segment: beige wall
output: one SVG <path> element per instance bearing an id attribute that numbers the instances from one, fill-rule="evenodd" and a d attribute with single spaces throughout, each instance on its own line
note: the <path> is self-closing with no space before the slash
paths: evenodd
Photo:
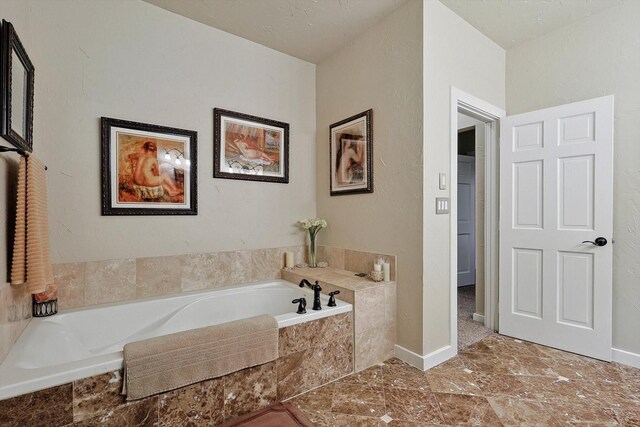
<path id="1" fill-rule="evenodd" d="M 505 105 L 505 51 L 439 2 L 425 0 L 424 5 L 424 122 L 424 172 L 423 197 L 424 209 L 423 272 L 424 281 L 423 304 L 423 333 L 422 354 L 427 354 L 450 344 L 450 226 L 450 215 L 435 215 L 435 197 L 448 197 L 451 190 L 438 190 L 438 173 L 445 172 L 450 176 L 450 88 L 453 86 L 500 108 Z"/>
<path id="2" fill-rule="evenodd" d="M 36 67 L 34 145 L 36 154 L 48 165 L 49 215 L 52 261 L 56 263 L 303 245 L 304 233 L 294 224 L 298 219 L 315 215 L 315 66 L 311 64 L 139 1 L 2 0 L 2 17 L 13 23 Z M 194 130 L 198 131 L 198 192 L 199 212 L 198 216 L 124 217 L 101 217 L 99 119 L 105 116 Z M 290 181 L 289 185 L 213 179 L 213 107 L 221 107 L 287 122 L 290 126 Z M 7 209 L 0 210 L 0 237 L 6 243 Z M 0 277 L 6 277 L 5 248 L 0 259 Z M 0 188 L 0 208 L 7 198 L 7 187 Z M 0 174 L 6 175 L 5 155 L 1 155 Z"/>
<path id="3" fill-rule="evenodd" d="M 640 337 L 637 326 L 640 322 L 640 145 L 640 80 L 637 75 L 640 68 L 640 2 L 629 1 L 583 19 L 547 35 L 507 50 L 507 114 L 513 114 L 611 94 L 615 95 L 614 192 L 614 229 L 613 268 L 613 347 L 640 354 Z"/>
<path id="4" fill-rule="evenodd" d="M 247 253 L 252 249 L 299 246 L 304 243 L 304 233 L 294 224 L 298 219 L 315 215 L 315 66 L 251 42 L 211 28 L 139 1 L 1 0 L 1 17 L 13 23 L 35 66 L 34 153 L 47 164 L 51 255 L 53 263 L 75 263 L 56 278 L 61 282 L 61 306 L 120 300 L 127 296 L 177 292 L 181 290 L 172 266 L 179 270 L 183 257 L 167 258 L 156 267 L 167 276 L 149 281 L 154 289 L 138 289 L 137 263 L 143 271 L 147 261 L 133 262 L 133 281 L 127 290 L 94 281 L 102 266 L 109 266 L 123 259 L 228 251 Z M 101 115 L 198 131 L 198 217 L 101 217 L 99 119 Z M 289 185 L 213 179 L 212 142 L 214 106 L 290 122 L 290 181 Z M 0 361 L 21 332 L 30 316 L 30 295 L 7 285 L 15 200 L 15 178 L 18 155 L 2 154 L 0 160 Z M 98 273 L 85 275 L 85 261 Z M 262 252 L 268 255 L 273 251 L 250 251 L 263 261 Z M 92 301 L 91 286 L 101 287 Z M 268 262 L 279 264 L 279 258 Z"/>
<path id="5" fill-rule="evenodd" d="M 317 215 L 328 220 L 329 227 L 318 236 L 320 244 L 398 255 L 398 344 L 417 352 L 421 351 L 422 341 L 422 238 L 422 1 L 410 0 L 407 3 L 317 66 L 317 146 L 316 155 L 317 183 Z M 329 192 L 329 125 L 371 107 L 373 111 L 374 193 L 330 197 Z"/>

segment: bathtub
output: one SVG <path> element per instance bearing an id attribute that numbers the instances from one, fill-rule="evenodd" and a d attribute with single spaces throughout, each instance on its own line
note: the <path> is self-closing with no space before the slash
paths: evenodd
<path id="1" fill-rule="evenodd" d="M 127 343 L 182 331 L 219 324 L 263 314 L 271 314 L 277 319 L 279 328 L 351 311 L 352 305 L 337 299 L 337 307 L 327 307 L 328 297 L 322 294 L 322 311 L 312 311 L 313 291 L 286 281 L 279 280 L 268 282 L 228 287 L 169 296 L 62 311 L 53 317 L 32 319 L 0 367 L 0 400 L 120 369 L 123 361 L 123 347 Z M 292 300 L 304 296 L 307 300 L 307 314 L 296 314 L 297 304 L 291 304 Z"/>

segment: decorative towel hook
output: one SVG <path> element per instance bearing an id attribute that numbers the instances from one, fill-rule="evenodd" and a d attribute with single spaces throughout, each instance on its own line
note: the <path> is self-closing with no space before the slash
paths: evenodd
<path id="1" fill-rule="evenodd" d="M 27 157 L 29 154 L 25 151 L 21 149 L 3 146 L 0 146 L 0 153 L 5 152 L 15 152 L 24 157 Z M 47 166 L 45 166 L 45 170 L 48 170 Z"/>

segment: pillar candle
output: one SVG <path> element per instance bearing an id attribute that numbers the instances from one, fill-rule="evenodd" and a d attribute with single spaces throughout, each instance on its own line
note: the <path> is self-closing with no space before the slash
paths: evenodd
<path id="1" fill-rule="evenodd" d="M 293 252 L 287 251 L 285 253 L 285 268 L 289 268 L 289 269 L 294 267 L 294 259 Z"/>
<path id="2" fill-rule="evenodd" d="M 381 271 L 382 265 L 380 264 L 374 264 L 374 271 L 378 272 Z"/>
<path id="3" fill-rule="evenodd" d="M 383 262 L 383 267 L 384 281 L 390 281 L 390 263 L 388 262 Z"/>

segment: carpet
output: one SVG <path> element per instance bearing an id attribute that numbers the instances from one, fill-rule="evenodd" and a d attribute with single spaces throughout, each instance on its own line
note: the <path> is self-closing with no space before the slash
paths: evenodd
<path id="1" fill-rule="evenodd" d="M 475 310 L 475 285 L 458 287 L 458 349 L 460 350 L 483 339 L 493 333 L 492 329 L 487 328 L 481 323 L 473 320 L 473 314 Z"/>
<path id="2" fill-rule="evenodd" d="M 313 427 L 314 425 L 297 407 L 290 403 L 277 403 L 268 407 L 239 417 L 221 425 L 220 427 Z"/>

